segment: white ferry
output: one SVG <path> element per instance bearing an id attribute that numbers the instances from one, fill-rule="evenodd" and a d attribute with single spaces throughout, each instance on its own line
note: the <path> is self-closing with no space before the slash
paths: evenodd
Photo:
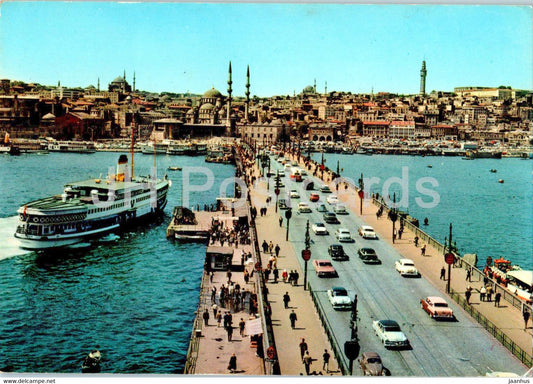
<path id="1" fill-rule="evenodd" d="M 14 236 L 20 240 L 21 248 L 33 250 L 44 250 L 57 248 L 81 242 L 90 238 L 108 233 L 134 220 L 163 210 L 167 202 L 167 192 L 171 184 L 168 178 L 158 179 L 146 177 L 128 178 L 128 160 L 126 155 L 120 155 L 116 175 L 108 175 L 107 179 L 91 179 L 65 185 L 63 194 L 49 197 L 26 203 L 18 209 L 19 223 Z"/>
<path id="2" fill-rule="evenodd" d="M 49 142 L 47 147 L 48 151 L 53 152 L 80 153 L 85 153 L 90 154 L 96 152 L 96 148 L 94 142 L 82 141 L 58 141 L 54 140 Z"/>

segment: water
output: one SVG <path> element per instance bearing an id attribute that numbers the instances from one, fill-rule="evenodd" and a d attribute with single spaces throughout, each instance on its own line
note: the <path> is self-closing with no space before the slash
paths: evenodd
<path id="1" fill-rule="evenodd" d="M 53 372 L 80 373 L 82 359 L 97 344 L 103 356 L 102 371 L 108 373 L 182 373 L 197 303 L 206 247 L 196 244 L 182 244 L 167 240 L 165 235 L 173 207 L 181 203 L 182 172 L 169 171 L 168 176 L 173 182 L 164 216 L 149 225 L 143 225 L 116 236 L 107 236 L 94 243 L 85 243 L 47 257 L 18 249 L 13 233 L 17 222 L 16 211 L 24 202 L 54 194 L 60 194 L 65 183 L 106 174 L 108 167 L 116 164 L 119 153 L 100 153 L 85 155 L 52 153 L 46 156 L 24 155 L 18 157 L 0 156 L 0 287 L 1 296 L 0 307 L 0 369 L 7 366 L 18 372 Z M 234 167 L 220 164 L 208 164 L 214 175 L 214 187 L 206 191 L 197 191 L 189 197 L 191 205 L 213 203 L 219 194 L 218 186 L 222 180 L 234 175 Z M 169 165 L 198 167 L 207 165 L 202 157 L 162 157 L 157 157 L 158 175 L 162 176 Z M 138 154 L 135 158 L 135 174 L 148 174 L 154 157 Z M 190 178 L 192 185 L 204 184 L 208 176 L 194 172 Z"/>
<path id="2" fill-rule="evenodd" d="M 365 192 L 371 193 L 388 194 L 393 198 L 395 192 L 398 203 L 403 198 L 400 208 L 419 220 L 421 228 L 442 243 L 449 234 L 449 223 L 453 224 L 453 240 L 457 242 L 460 253 L 476 253 L 478 257 L 478 266 L 483 266 L 487 257 L 497 258 L 502 256 L 525 269 L 533 269 L 532 249 L 533 227 L 532 205 L 533 193 L 531 182 L 532 166 L 530 161 L 513 158 L 495 159 L 479 159 L 467 162 L 459 157 L 423 157 L 392 155 L 355 155 L 325 154 L 326 166 L 336 171 L 338 160 L 342 176 L 352 178 L 357 184 L 362 172 L 365 180 Z M 387 184 L 395 180 L 404 179 L 406 188 L 394 181 L 387 190 Z M 422 186 L 431 192 L 425 191 L 416 185 L 428 177 Z M 311 157 L 316 161 L 321 162 L 321 154 L 315 154 Z M 428 204 L 435 201 L 434 197 L 428 194 L 438 195 L 438 203 Z M 421 224 L 427 216 L 429 223 L 428 227 Z M 370 178 L 379 178 L 371 185 Z M 490 169 L 496 169 L 497 173 L 492 173 Z M 498 179 L 503 179 L 505 183 L 499 183 Z M 432 184 L 429 180 L 435 180 L 437 184 Z M 432 205 L 424 208 L 424 204 Z"/>

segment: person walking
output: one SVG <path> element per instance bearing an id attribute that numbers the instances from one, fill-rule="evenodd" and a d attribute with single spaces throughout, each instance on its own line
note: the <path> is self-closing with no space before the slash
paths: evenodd
<path id="1" fill-rule="evenodd" d="M 305 367 L 306 374 L 309 375 L 310 373 L 310 367 L 312 363 L 312 358 L 309 353 L 309 351 L 306 351 L 303 358 L 303 363 Z"/>
<path id="2" fill-rule="evenodd" d="M 323 366 L 322 370 L 323 370 L 327 373 L 329 373 L 329 363 L 330 355 L 327 350 L 328 349 L 325 349 L 323 355 Z"/>
<path id="3" fill-rule="evenodd" d="M 467 304 L 470 304 L 469 299 L 470 301 L 471 293 L 471 287 L 469 286 L 466 290 L 465 292 L 465 296 Z"/>
<path id="4" fill-rule="evenodd" d="M 244 337 L 245 325 L 246 324 L 243 318 L 241 318 L 239 324 L 240 336 L 243 337 Z"/>
<path id="5" fill-rule="evenodd" d="M 276 244 L 275 249 L 276 258 L 277 257 L 279 257 L 280 248 L 279 244 Z"/>
<path id="6" fill-rule="evenodd" d="M 423 245 L 421 249 L 421 256 L 425 256 L 426 246 L 427 245 Z"/>
<path id="7" fill-rule="evenodd" d="M 262 244 L 263 252 L 266 253 L 268 252 L 268 244 L 265 239 Z"/>
<path id="8" fill-rule="evenodd" d="M 488 302 L 492 301 L 492 297 L 493 289 L 492 285 L 488 285 L 486 289 L 486 299 Z"/>
<path id="9" fill-rule="evenodd" d="M 217 316 L 218 307 L 216 303 L 215 302 L 212 306 L 213 316 L 214 320 L 215 318 L 216 320 Z"/>
<path id="10" fill-rule="evenodd" d="M 237 359 L 235 354 L 234 352 L 230 358 L 228 366 L 228 371 L 229 369 L 230 373 L 234 373 L 236 371 L 237 367 Z"/>
<path id="11" fill-rule="evenodd" d="M 442 280 L 446 280 L 445 277 L 445 270 L 444 266 L 443 266 L 440 271 L 440 279 Z"/>
<path id="12" fill-rule="evenodd" d="M 482 287 L 480 290 L 480 301 L 485 301 L 486 292 L 487 292 L 486 288 L 487 287 L 483 286 Z"/>
<path id="13" fill-rule="evenodd" d="M 220 310 L 217 314 L 216 318 L 217 322 L 217 327 L 221 327 L 220 326 L 222 319 L 222 314 Z"/>
<path id="14" fill-rule="evenodd" d="M 307 343 L 306 343 L 304 338 L 302 338 L 300 343 L 299 345 L 301 357 L 303 359 L 305 352 L 308 351 L 308 347 Z"/>
<path id="15" fill-rule="evenodd" d="M 415 247 L 418 247 L 418 243 L 419 239 L 417 235 L 416 237 L 415 235 L 414 240 Z"/>
<path id="16" fill-rule="evenodd" d="M 289 319 L 291 324 L 291 328 L 293 329 L 295 328 L 295 324 L 297 320 L 297 316 L 293 309 L 289 316 Z"/>
<path id="17" fill-rule="evenodd" d="M 524 323 L 525 325 L 524 330 L 527 330 L 528 321 L 530 317 L 530 312 L 526 310 L 524 310 L 523 315 Z"/>
<path id="18" fill-rule="evenodd" d="M 282 278 L 284 283 L 287 283 L 288 273 L 286 269 L 284 269 L 282 273 Z"/>
<path id="19" fill-rule="evenodd" d="M 232 325 L 230 325 L 226 327 L 227 335 L 227 339 L 228 341 L 232 341 L 233 328 Z"/>
<path id="20" fill-rule="evenodd" d="M 272 254 L 274 247 L 273 243 L 272 242 L 271 240 L 268 245 L 268 249 L 270 254 Z"/>
<path id="21" fill-rule="evenodd" d="M 280 215 L 279 220 L 279 226 L 282 227 L 283 223 L 283 219 Z"/>
<path id="22" fill-rule="evenodd" d="M 495 294 L 495 298 L 494 303 L 496 307 L 499 307 L 500 304 L 501 294 L 502 293 L 498 292 Z"/>
<path id="23" fill-rule="evenodd" d="M 287 291 L 283 296 L 284 307 L 287 309 L 288 307 L 288 305 L 290 301 L 290 297 Z"/>
<path id="24" fill-rule="evenodd" d="M 203 311 L 203 315 L 204 325 L 207 326 L 208 326 L 208 322 L 209 318 L 210 317 L 209 312 L 207 308 L 206 307 L 204 313 Z"/>
<path id="25" fill-rule="evenodd" d="M 472 269 L 468 268 L 466 274 L 466 278 L 465 280 L 470 282 L 471 280 L 471 270 Z"/>
<path id="26" fill-rule="evenodd" d="M 274 279 L 274 283 L 277 283 L 279 275 L 279 270 L 275 267 L 274 266 L 273 273 Z"/>

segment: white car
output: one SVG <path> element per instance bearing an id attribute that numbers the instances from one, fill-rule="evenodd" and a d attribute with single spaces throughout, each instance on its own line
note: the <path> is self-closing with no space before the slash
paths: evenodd
<path id="1" fill-rule="evenodd" d="M 348 214 L 348 212 L 345 205 L 341 203 L 337 203 L 333 208 L 333 212 L 337 214 Z"/>
<path id="2" fill-rule="evenodd" d="M 351 237 L 350 231 L 346 228 L 338 228 L 336 231 L 335 235 L 339 242 L 352 242 L 353 240 L 352 235 Z"/>
<path id="3" fill-rule="evenodd" d="M 297 190 L 291 190 L 290 193 L 290 198 L 300 198 L 300 196 Z"/>
<path id="4" fill-rule="evenodd" d="M 337 197 L 338 196 L 333 195 L 328 197 L 327 197 L 326 201 L 328 201 L 326 202 L 332 205 L 336 205 L 335 204 L 339 203 L 339 201 Z"/>
<path id="5" fill-rule="evenodd" d="M 364 225 L 360 227 L 358 231 L 360 236 L 366 239 L 376 239 L 378 238 L 377 235 L 372 227 L 367 225 Z"/>
<path id="6" fill-rule="evenodd" d="M 278 176 L 281 177 L 285 177 L 285 173 L 284 170 L 278 170 L 277 173 Z"/>
<path id="7" fill-rule="evenodd" d="M 311 209 L 308 204 L 304 202 L 300 202 L 298 205 L 298 212 L 301 213 L 310 213 L 312 212 Z"/>
<path id="8" fill-rule="evenodd" d="M 396 321 L 392 320 L 377 320 L 373 322 L 373 328 L 375 333 L 379 338 L 383 344 L 386 348 L 395 347 L 402 348 L 409 347 L 410 345 L 409 341 L 404 333 L 402 332 L 400 327 Z"/>
<path id="9" fill-rule="evenodd" d="M 332 193 L 331 189 L 326 185 L 322 185 L 319 189 L 320 192 L 325 193 Z"/>
<path id="10" fill-rule="evenodd" d="M 398 260 L 395 263 L 395 269 L 399 272 L 401 276 L 419 276 L 419 273 L 415 266 L 413 261 L 410 259 L 403 258 Z"/>
<path id="11" fill-rule="evenodd" d="M 348 293 L 343 287 L 333 287 L 327 291 L 328 297 L 330 302 L 335 310 L 340 310 L 345 309 L 350 310 L 352 306 L 352 300 L 349 298 Z"/>
<path id="12" fill-rule="evenodd" d="M 314 224 L 313 223 L 312 228 L 313 232 L 317 235 L 328 235 L 329 233 L 326 227 L 323 223 L 319 222 Z"/>

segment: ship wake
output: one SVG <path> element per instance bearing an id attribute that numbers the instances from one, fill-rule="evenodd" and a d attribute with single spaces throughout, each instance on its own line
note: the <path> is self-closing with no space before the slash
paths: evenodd
<path id="1" fill-rule="evenodd" d="M 20 248 L 20 242 L 14 236 L 15 231 L 18 223 L 18 216 L 12 216 L 14 217 L 0 218 L 0 244 L 3 244 L 0 248 L 0 260 L 1 260 L 29 253 L 29 251 Z"/>

